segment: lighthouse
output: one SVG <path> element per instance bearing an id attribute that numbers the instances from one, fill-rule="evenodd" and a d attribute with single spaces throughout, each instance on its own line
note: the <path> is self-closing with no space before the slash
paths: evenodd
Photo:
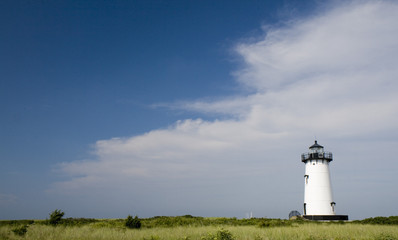
<path id="1" fill-rule="evenodd" d="M 316 140 L 313 145 L 309 147 L 309 152 L 301 154 L 301 160 L 305 165 L 304 186 L 305 184 L 304 193 L 304 212 L 303 217 L 310 220 L 348 220 L 348 215 L 336 215 L 335 208 L 336 203 L 333 200 L 329 165 L 333 158 L 332 152 L 324 152 L 324 146 L 319 145 Z"/>

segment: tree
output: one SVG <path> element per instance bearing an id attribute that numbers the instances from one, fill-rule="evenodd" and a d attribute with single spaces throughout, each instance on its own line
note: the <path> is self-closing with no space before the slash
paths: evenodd
<path id="1" fill-rule="evenodd" d="M 130 215 L 129 215 L 126 220 L 125 225 L 126 227 L 130 228 L 134 229 L 133 228 L 137 229 L 141 228 L 141 222 L 137 216 L 134 217 L 134 218 Z"/>
<path id="2" fill-rule="evenodd" d="M 13 229 L 12 230 L 16 235 L 23 236 L 25 235 L 27 231 L 28 225 L 22 225 L 24 226 L 20 226 Z"/>
<path id="3" fill-rule="evenodd" d="M 64 215 L 64 214 L 65 213 L 60 210 L 57 209 L 53 211 L 50 215 L 49 223 L 54 226 L 60 223 L 61 220 Z"/>

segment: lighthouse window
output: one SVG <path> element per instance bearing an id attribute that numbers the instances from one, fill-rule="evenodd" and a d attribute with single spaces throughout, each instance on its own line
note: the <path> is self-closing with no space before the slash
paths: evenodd
<path id="1" fill-rule="evenodd" d="M 304 215 L 306 215 L 306 203 L 304 203 Z"/>
<path id="2" fill-rule="evenodd" d="M 335 202 L 331 202 L 332 212 L 335 212 L 335 207 L 336 203 Z"/>

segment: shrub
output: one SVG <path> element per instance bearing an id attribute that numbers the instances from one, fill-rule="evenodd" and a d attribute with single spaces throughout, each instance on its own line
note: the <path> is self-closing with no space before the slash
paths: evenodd
<path id="1" fill-rule="evenodd" d="M 22 225 L 24 226 L 17 227 L 11 230 L 17 235 L 22 236 L 24 236 L 25 235 L 27 231 L 28 225 Z"/>
<path id="2" fill-rule="evenodd" d="M 29 225 L 34 223 L 34 220 L 0 220 L 0 226 L 5 226 L 10 225 L 8 226 L 19 225 Z"/>
<path id="3" fill-rule="evenodd" d="M 231 233 L 227 230 L 223 229 L 219 229 L 221 230 L 218 230 L 217 235 L 217 239 L 224 240 L 233 240 L 234 238 L 232 234 L 233 233 Z"/>
<path id="4" fill-rule="evenodd" d="M 141 227 L 141 222 L 136 215 L 134 218 L 130 215 L 129 215 L 126 220 L 125 225 L 127 227 L 133 229 L 140 229 Z"/>
<path id="5" fill-rule="evenodd" d="M 380 217 L 368 218 L 361 220 L 356 220 L 352 222 L 356 223 L 369 224 L 388 225 L 398 225 L 398 216 L 391 216 L 389 217 Z"/>
<path id="6" fill-rule="evenodd" d="M 210 220 L 206 220 L 202 217 L 197 217 L 189 215 L 186 215 L 182 216 L 177 216 L 173 217 L 169 216 L 158 216 L 146 219 L 142 221 L 143 223 L 143 227 L 149 228 L 158 227 L 166 227 L 187 226 L 198 226 L 209 225 Z"/>
<path id="7" fill-rule="evenodd" d="M 89 218 L 65 218 L 59 223 L 62 224 L 64 226 L 81 226 L 86 225 L 91 223 L 95 223 L 99 221 L 98 220 Z"/>
<path id="8" fill-rule="evenodd" d="M 235 239 L 233 235 L 227 230 L 222 228 L 218 230 L 216 234 L 212 234 L 208 233 L 209 234 L 205 237 L 202 237 L 201 240 L 233 240 Z"/>
<path id="9" fill-rule="evenodd" d="M 64 215 L 64 214 L 65 213 L 60 210 L 57 209 L 53 211 L 50 215 L 49 224 L 55 226 L 60 223 L 61 220 Z"/>
<path id="10" fill-rule="evenodd" d="M 260 227 L 275 227 L 284 226 L 288 226 L 292 225 L 292 221 L 287 220 L 275 219 L 266 219 L 262 221 L 257 225 Z"/>

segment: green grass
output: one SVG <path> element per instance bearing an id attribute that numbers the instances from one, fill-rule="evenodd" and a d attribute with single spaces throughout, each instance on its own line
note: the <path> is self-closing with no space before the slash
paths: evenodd
<path id="1" fill-rule="evenodd" d="M 229 225 L 195 226 L 155 227 L 137 229 L 126 229 L 120 220 L 101 220 L 94 222 L 79 226 L 59 226 L 55 227 L 39 223 L 35 223 L 28 226 L 26 234 L 23 236 L 16 234 L 12 231 L 19 225 L 4 225 L 0 226 L 0 239 L 19 239 L 46 240 L 55 239 L 60 240 L 73 239 L 78 240 L 82 239 L 93 240 L 109 239 L 148 240 L 181 240 L 185 239 L 194 240 L 213 240 L 221 230 L 231 233 L 234 239 L 251 240 L 271 240 L 287 239 L 310 240 L 322 240 L 326 239 L 341 240 L 398 240 L 398 226 L 394 225 L 378 225 L 351 223 L 342 224 L 328 223 L 314 223 L 310 222 L 300 223 L 294 222 L 288 226 L 260 227 L 256 225 L 245 225 L 237 226 Z"/>

